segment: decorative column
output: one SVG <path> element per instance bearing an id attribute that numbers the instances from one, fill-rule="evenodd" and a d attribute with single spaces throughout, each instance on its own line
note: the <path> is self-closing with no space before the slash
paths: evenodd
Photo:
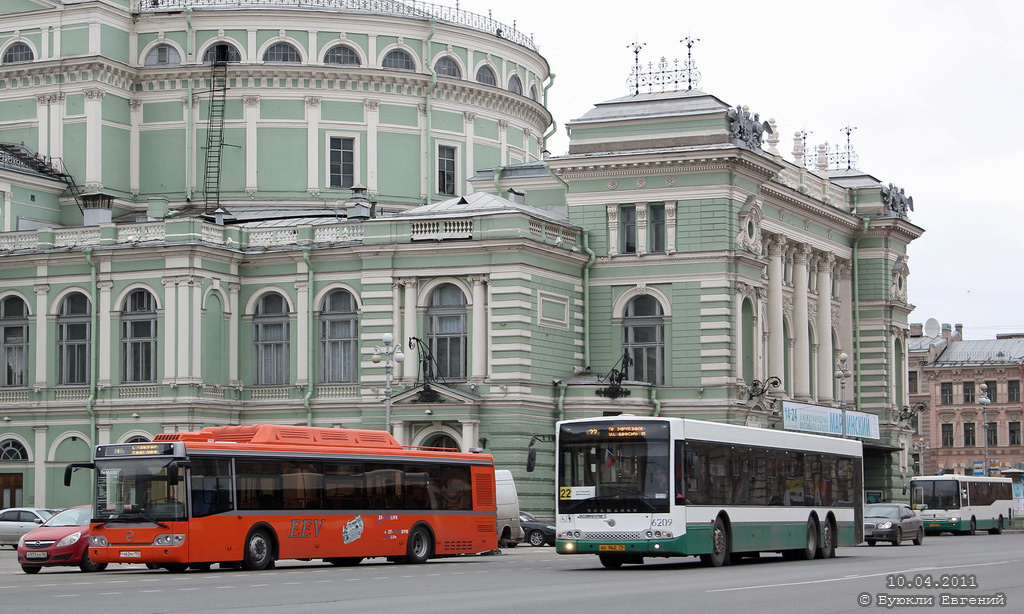
<path id="1" fill-rule="evenodd" d="M 472 365 L 470 378 L 474 380 L 484 380 L 487 375 L 487 323 L 485 299 L 485 285 L 489 280 L 489 276 L 485 275 L 468 276 L 472 284 L 472 316 L 473 320 L 472 327 Z"/>
<path id="2" fill-rule="evenodd" d="M 833 254 L 829 253 L 821 256 L 817 263 L 817 313 L 816 326 L 818 333 L 817 376 L 817 393 L 818 403 L 829 404 L 832 402 L 834 353 L 832 339 L 832 270 L 835 260 Z"/>
<path id="3" fill-rule="evenodd" d="M 257 172 L 258 162 L 258 145 L 257 126 L 260 110 L 260 97 L 255 95 L 242 96 L 246 135 L 245 151 L 246 161 L 245 191 L 252 197 L 258 190 L 258 176 Z"/>
<path id="4" fill-rule="evenodd" d="M 138 99 L 129 100 L 130 116 L 129 170 L 129 187 L 132 194 L 137 196 L 140 192 L 140 169 L 139 160 L 141 156 L 140 149 L 140 129 L 142 114 L 142 101 Z"/>
<path id="5" fill-rule="evenodd" d="M 307 171 L 307 191 L 314 197 L 319 196 L 320 174 L 321 166 L 319 156 L 319 130 L 321 115 L 321 97 L 307 96 L 305 100 L 307 131 L 307 159 L 306 163 Z"/>
<path id="6" fill-rule="evenodd" d="M 33 426 L 34 435 L 33 452 L 34 486 L 35 497 L 33 505 L 37 507 L 47 507 L 46 500 L 46 475 L 47 477 L 46 464 L 47 449 L 46 442 L 47 426 Z"/>
<path id="7" fill-rule="evenodd" d="M 111 443 L 111 438 L 112 424 L 97 425 L 97 440 L 96 445 L 106 445 Z"/>
<path id="8" fill-rule="evenodd" d="M 608 239 L 607 243 L 608 247 L 608 255 L 613 256 L 618 254 L 618 204 L 610 204 L 606 206 L 607 214 Z"/>
<path id="9" fill-rule="evenodd" d="M 462 436 L 463 446 L 461 451 L 465 452 L 472 448 L 478 447 L 479 435 L 479 420 L 459 420 L 462 428 Z"/>
<path id="10" fill-rule="evenodd" d="M 404 336 L 403 341 L 403 345 L 407 345 L 406 359 L 406 363 L 410 365 L 411 373 L 415 375 L 418 362 L 417 347 L 407 342 L 410 337 L 418 337 L 417 317 L 418 313 L 417 306 L 417 290 L 418 284 L 416 278 L 405 278 L 398 281 L 404 286 L 404 308 L 405 312 L 404 317 L 403 332 Z"/>
<path id="11" fill-rule="evenodd" d="M 404 327 L 403 329 L 401 316 L 402 284 L 395 279 L 391 285 L 392 294 L 391 303 L 392 307 L 391 320 L 391 329 L 397 344 L 401 345 L 406 348 L 407 352 L 412 350 L 408 346 L 408 337 L 403 335 Z M 401 379 L 405 374 L 405 361 L 395 364 L 395 375 L 396 379 Z"/>
<path id="12" fill-rule="evenodd" d="M 305 386 L 310 382 L 310 366 L 306 358 L 309 354 L 309 324 L 307 316 L 311 298 L 311 289 L 305 279 L 293 283 L 296 290 L 296 323 L 295 328 L 296 354 L 299 358 L 296 362 L 296 385 Z M 306 266 L 303 262 L 298 272 L 301 276 L 306 274 Z"/>
<path id="13" fill-rule="evenodd" d="M 50 289 L 48 285 L 35 285 L 33 289 L 36 296 L 35 319 L 34 335 L 35 349 L 35 380 L 33 387 L 37 390 L 47 388 L 47 357 L 53 357 L 56 361 L 55 352 L 49 349 L 47 320 L 48 316 L 48 293 Z M 44 267 L 39 267 L 43 269 L 36 274 L 43 276 L 47 274 Z"/>
<path id="14" fill-rule="evenodd" d="M 507 120 L 498 120 L 499 130 L 500 155 L 499 159 L 501 165 L 505 165 L 509 163 L 508 156 L 508 152 L 507 131 L 509 123 Z"/>
<path id="15" fill-rule="evenodd" d="M 769 263 L 768 268 L 768 340 L 769 344 L 768 353 L 768 376 L 775 376 L 780 378 L 783 390 L 791 389 L 789 383 L 785 381 L 785 347 L 783 301 L 783 267 L 782 260 L 786 245 L 786 239 L 780 235 L 773 235 L 768 244 Z"/>
<path id="16" fill-rule="evenodd" d="M 168 277 L 161 280 L 164 287 L 164 334 L 162 338 L 164 351 L 164 384 L 174 384 L 177 376 L 177 342 L 178 304 L 177 291 L 178 279 L 174 277 Z"/>
<path id="17" fill-rule="evenodd" d="M 420 132 L 421 140 L 420 162 L 425 166 L 420 170 L 420 188 L 421 198 L 427 203 L 432 190 L 429 181 L 431 176 L 432 160 L 433 156 L 430 151 L 431 137 L 427 132 L 427 125 L 426 116 L 427 108 L 425 103 L 420 103 L 417 105 L 418 111 L 418 128 Z"/>
<path id="18" fill-rule="evenodd" d="M 465 132 L 466 135 L 464 148 L 465 152 L 464 156 L 466 167 L 464 193 L 469 194 L 472 190 L 471 184 L 468 182 L 468 178 L 473 175 L 475 171 L 474 152 L 475 130 L 475 119 L 477 114 L 472 112 L 464 112 Z"/>
<path id="19" fill-rule="evenodd" d="M 850 261 L 845 261 L 839 264 L 839 322 L 840 334 L 839 338 L 841 347 L 837 349 L 845 351 L 853 357 L 853 312 L 854 308 L 852 294 L 852 269 Z"/>
<path id="20" fill-rule="evenodd" d="M 49 107 L 50 119 L 50 128 L 49 132 L 50 142 L 48 151 L 50 156 L 63 158 L 64 124 L 66 94 L 62 91 L 51 94 Z M 59 42 L 59 31 L 56 38 Z"/>
<path id="21" fill-rule="evenodd" d="M 647 219 L 648 203 L 644 202 L 635 203 L 636 219 L 636 226 L 637 252 L 639 256 L 648 253 L 647 245 L 648 231 Z"/>
<path id="22" fill-rule="evenodd" d="M 188 383 L 191 377 L 191 369 L 194 364 L 191 343 L 193 330 L 193 308 L 191 297 L 200 281 L 195 277 L 189 276 L 177 279 L 177 324 L 178 330 L 175 341 L 177 346 L 176 350 L 177 368 L 174 380 L 178 383 Z"/>
<path id="23" fill-rule="evenodd" d="M 809 333 L 808 304 L 808 267 L 811 248 L 805 244 L 799 244 L 794 252 L 794 267 L 793 284 L 794 288 L 793 303 L 793 323 L 795 344 L 794 349 L 793 390 L 795 398 L 800 401 L 810 401 Z"/>
<path id="24" fill-rule="evenodd" d="M 374 99 L 364 99 L 366 130 L 366 157 L 367 163 L 366 182 L 369 193 L 378 193 L 378 175 L 379 171 L 378 150 L 379 116 L 380 100 Z M 355 184 L 362 183 L 358 177 L 354 178 Z"/>
<path id="25" fill-rule="evenodd" d="M 89 186 L 102 186 L 102 100 L 106 92 L 99 88 L 85 89 L 85 100 L 84 109 L 86 117 L 85 178 L 84 185 Z"/>
<path id="26" fill-rule="evenodd" d="M 98 317 L 99 327 L 98 336 L 99 350 L 98 378 L 97 385 L 102 388 L 111 386 L 111 358 L 117 354 L 112 354 L 111 339 L 111 290 L 113 285 L 112 281 L 101 281 L 96 284 L 99 292 L 98 309 L 99 307 Z"/>
<path id="27" fill-rule="evenodd" d="M 668 254 L 675 253 L 676 249 L 677 221 L 676 211 L 677 205 L 677 201 L 665 201 L 666 225 L 666 249 Z"/>
<path id="28" fill-rule="evenodd" d="M 406 430 L 407 422 L 400 420 L 393 421 L 392 428 L 393 429 L 392 436 L 397 440 L 400 445 L 406 445 Z"/>
<path id="29" fill-rule="evenodd" d="M 229 340 L 228 377 L 230 385 L 235 386 L 241 386 L 241 381 L 239 377 L 239 331 L 241 318 L 240 309 L 240 292 L 241 286 L 237 283 L 228 284 L 229 294 L 229 307 L 230 311 L 228 336 Z"/>
<path id="30" fill-rule="evenodd" d="M 37 107 L 36 112 L 37 116 L 36 119 L 38 128 L 37 143 L 37 152 L 42 156 L 48 156 L 50 139 L 49 136 L 50 126 L 50 104 L 51 96 L 48 94 L 41 94 L 36 96 Z"/>

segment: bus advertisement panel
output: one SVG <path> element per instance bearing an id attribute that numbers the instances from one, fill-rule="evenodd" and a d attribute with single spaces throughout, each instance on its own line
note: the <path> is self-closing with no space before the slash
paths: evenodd
<path id="1" fill-rule="evenodd" d="M 269 425 L 208 427 L 198 432 L 160 434 L 153 442 L 96 446 L 94 462 L 68 465 L 65 478 L 67 484 L 75 467 L 95 468 L 96 486 L 88 556 L 96 563 L 136 562 L 180 572 L 188 567 L 207 568 L 214 563 L 263 570 L 279 559 L 322 559 L 336 565 L 353 565 L 368 557 L 386 557 L 395 562 L 421 563 L 430 558 L 491 551 L 497 547 L 494 465 L 491 455 L 440 450 L 403 448 L 388 432 Z"/>
<path id="2" fill-rule="evenodd" d="M 1012 521 L 1014 504 L 1011 478 L 947 474 L 938 476 L 918 476 L 911 479 L 911 505 L 923 519 L 926 533 L 934 535 L 944 532 L 973 535 L 977 530 L 986 530 L 992 534 L 999 534 Z"/>
<path id="3" fill-rule="evenodd" d="M 627 563 L 642 563 L 645 557 L 699 556 L 706 565 L 722 566 L 743 555 L 776 551 L 792 558 L 831 558 L 837 547 L 860 543 L 863 532 L 863 487 L 862 446 L 860 441 L 675 418 L 621 416 L 559 421 L 556 435 L 557 519 L 556 548 L 560 554 L 597 554 L 605 567 L 615 568 Z"/>

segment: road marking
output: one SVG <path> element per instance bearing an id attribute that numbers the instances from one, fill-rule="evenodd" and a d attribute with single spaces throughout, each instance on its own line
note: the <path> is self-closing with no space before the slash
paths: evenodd
<path id="1" fill-rule="evenodd" d="M 298 585 L 303 583 L 301 582 L 295 581 L 297 582 L 285 582 L 284 585 Z"/>
<path id="2" fill-rule="evenodd" d="M 102 592 L 97 594 L 97 595 L 102 596 L 115 595 L 119 595 L 122 593 L 120 592 Z"/>
<path id="3" fill-rule="evenodd" d="M 146 590 L 138 591 L 141 593 L 157 593 L 162 592 L 162 589 L 148 589 L 150 590 Z"/>
<path id="4" fill-rule="evenodd" d="M 836 582 L 848 580 L 882 577 L 892 574 L 905 574 L 954 569 L 959 569 L 1018 563 L 1024 559 L 1016 559 L 1014 560 L 996 561 L 984 563 L 914 568 L 905 570 L 881 572 L 869 574 L 847 575 L 842 577 L 828 578 L 817 580 L 748 586 L 707 590 L 708 593 L 726 592 L 805 585 Z"/>
<path id="5" fill-rule="evenodd" d="M 334 580 L 316 580 L 315 583 L 330 583 L 334 582 Z"/>
<path id="6" fill-rule="evenodd" d="M 180 588 L 177 590 L 182 591 L 193 591 L 200 590 L 199 587 L 190 587 L 188 588 Z"/>
<path id="7" fill-rule="evenodd" d="M 60 598 L 63 597 L 78 597 L 78 595 L 76 594 L 63 594 L 61 595 L 57 595 L 55 596 Z"/>
<path id="8" fill-rule="evenodd" d="M 269 584 L 252 584 L 251 587 L 264 587 L 269 586 Z"/>

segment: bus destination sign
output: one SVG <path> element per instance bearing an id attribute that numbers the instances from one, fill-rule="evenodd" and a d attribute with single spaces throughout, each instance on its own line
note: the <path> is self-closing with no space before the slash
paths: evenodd
<path id="1" fill-rule="evenodd" d="M 168 442 L 154 443 L 150 442 L 146 443 L 136 443 L 105 446 L 101 448 L 102 454 L 96 454 L 106 457 L 145 456 L 168 455 L 173 454 L 173 443 Z"/>
<path id="2" fill-rule="evenodd" d="M 595 437 L 620 438 L 643 438 L 647 436 L 647 427 L 644 425 L 613 425 L 605 427 L 592 427 L 587 429 L 587 435 Z"/>

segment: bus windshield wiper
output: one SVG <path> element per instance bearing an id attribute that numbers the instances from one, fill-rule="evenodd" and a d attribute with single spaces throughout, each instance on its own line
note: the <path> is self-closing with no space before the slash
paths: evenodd
<path id="1" fill-rule="evenodd" d="M 102 522 L 101 526 L 102 526 L 108 523 L 138 521 L 140 520 L 153 523 L 165 528 L 169 528 L 169 526 L 159 520 L 151 518 L 141 513 L 129 513 L 127 514 L 121 514 L 115 517 L 112 517 Z"/>

